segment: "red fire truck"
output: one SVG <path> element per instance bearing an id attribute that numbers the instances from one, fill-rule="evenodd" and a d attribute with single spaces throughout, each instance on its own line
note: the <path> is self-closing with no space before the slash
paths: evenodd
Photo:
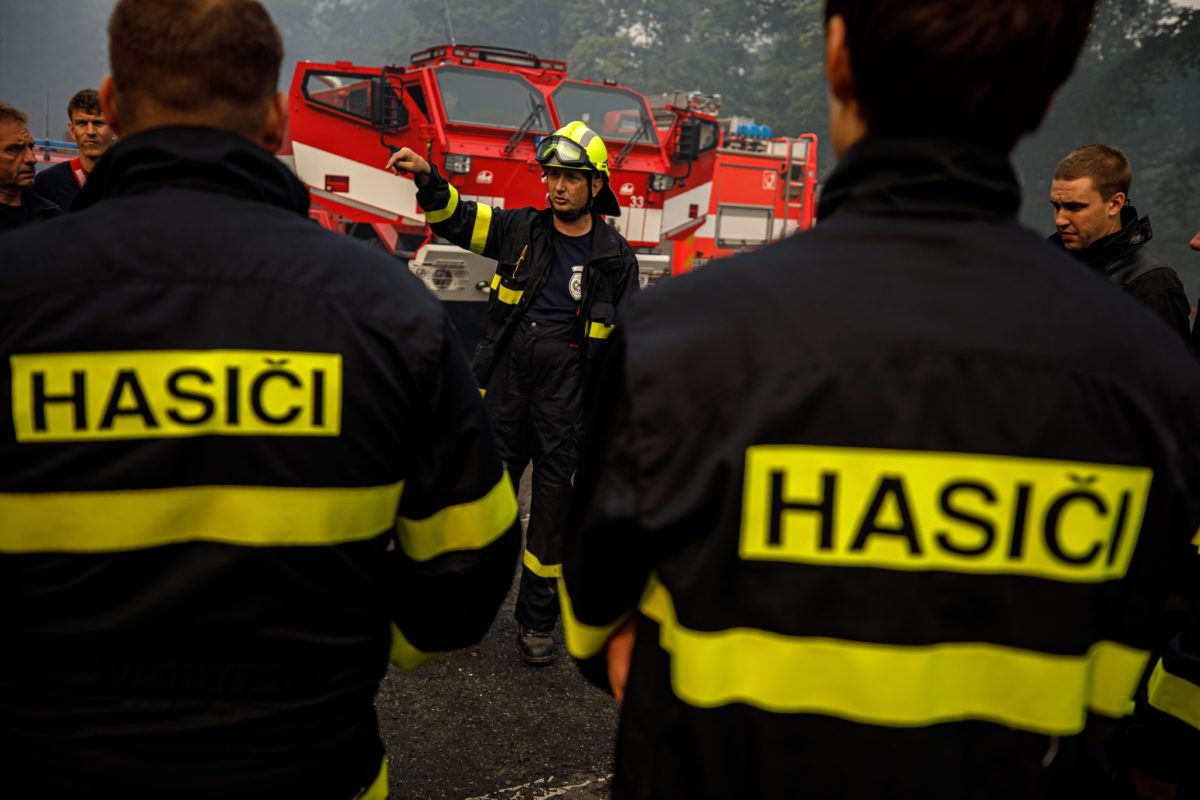
<path id="1" fill-rule="evenodd" d="M 699 266 L 713 259 L 769 243 L 811 227 L 815 221 L 818 141 L 815 134 L 806 133 L 796 137 L 773 137 L 769 128 L 734 117 L 722 121 L 722 141 L 716 156 L 707 219 L 686 239 L 676 243 L 675 261 L 683 271 L 688 265 Z"/>
<path id="2" fill-rule="evenodd" d="M 331 229 L 373 241 L 401 258 L 436 293 L 454 306 L 484 301 L 495 263 L 437 239 L 425 223 L 412 180 L 382 170 L 389 152 L 405 145 L 427 156 L 458 189 L 461 197 L 499 207 L 544 206 L 545 192 L 533 153 L 540 138 L 576 118 L 591 126 L 608 144 L 612 186 L 623 213 L 610 221 L 636 249 L 644 282 L 687 270 L 711 257 L 769 241 L 806 224 L 797 205 L 786 201 L 792 185 L 793 151 L 739 149 L 737 135 L 721 131 L 718 99 L 694 94 L 661 98 L 652 106 L 642 94 L 612 82 L 569 79 L 565 63 L 506 48 L 445 45 L 415 53 L 407 66 L 365 67 L 345 61 L 330 63 L 299 62 L 290 88 L 290 133 L 280 155 L 310 189 L 314 218 Z M 763 178 L 756 198 L 744 197 L 732 165 L 735 153 L 779 174 L 770 190 Z M 770 206 L 769 225 L 755 229 L 744 218 L 755 218 L 757 206 Z M 468 330 L 479 313 L 458 307 L 455 320 Z M 815 182 L 815 136 L 811 169 L 796 173 Z M 811 207 L 811 187 L 805 195 L 804 211 Z"/>

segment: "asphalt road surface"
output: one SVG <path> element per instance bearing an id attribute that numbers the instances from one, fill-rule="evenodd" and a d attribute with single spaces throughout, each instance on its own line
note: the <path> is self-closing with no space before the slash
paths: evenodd
<path id="1" fill-rule="evenodd" d="M 512 617 L 517 580 L 486 638 L 475 647 L 448 654 L 410 673 L 391 670 L 382 685 L 376 702 L 380 726 L 388 751 L 391 800 L 542 800 L 548 797 L 587 800 L 607 798 L 618 709 L 612 699 L 586 682 L 563 648 L 561 630 L 555 632 L 560 656 L 550 665 L 535 668 L 524 665 L 516 645 L 516 624 Z M 528 513 L 529 478 L 526 474 L 519 497 L 523 521 Z"/>

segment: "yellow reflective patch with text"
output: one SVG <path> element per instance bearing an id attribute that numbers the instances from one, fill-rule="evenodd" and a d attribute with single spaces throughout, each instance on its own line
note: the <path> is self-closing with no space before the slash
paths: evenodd
<path id="1" fill-rule="evenodd" d="M 1137 542 L 1152 479 L 1150 468 L 976 454 L 781 445 L 766 445 L 747 448 L 739 552 L 742 559 L 793 562 L 818 565 L 1034 576 L 1084 584 L 1123 577 Z"/>
<path id="2" fill-rule="evenodd" d="M 248 350 L 166 350 L 29 354 L 11 356 L 13 425 L 19 442 L 149 438 L 214 435 L 337 436 L 340 432 L 342 387 L 341 354 Z"/>

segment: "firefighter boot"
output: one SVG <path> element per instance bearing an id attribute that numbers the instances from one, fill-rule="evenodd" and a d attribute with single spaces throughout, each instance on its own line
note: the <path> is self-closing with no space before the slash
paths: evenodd
<path id="1" fill-rule="evenodd" d="M 530 664 L 543 664 L 551 662 L 556 655 L 551 635 L 558 617 L 558 602 L 555 579 L 561 572 L 561 542 L 571 497 L 571 486 L 537 479 L 535 475 L 532 487 L 530 517 L 527 530 L 525 555 L 515 612 L 519 626 L 518 641 L 524 659 Z"/>
<path id="2" fill-rule="evenodd" d="M 532 631 L 518 622 L 518 632 L 517 637 L 518 645 L 525 663 L 534 666 L 549 664 L 555 659 L 556 651 L 551 632 Z"/>

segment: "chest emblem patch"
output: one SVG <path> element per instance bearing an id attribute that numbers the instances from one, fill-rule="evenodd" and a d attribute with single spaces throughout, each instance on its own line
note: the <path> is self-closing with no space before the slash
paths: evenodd
<path id="1" fill-rule="evenodd" d="M 581 265 L 572 266 L 572 272 L 569 284 L 569 292 L 572 299 L 577 302 L 581 301 L 582 295 L 582 283 L 584 267 Z"/>

